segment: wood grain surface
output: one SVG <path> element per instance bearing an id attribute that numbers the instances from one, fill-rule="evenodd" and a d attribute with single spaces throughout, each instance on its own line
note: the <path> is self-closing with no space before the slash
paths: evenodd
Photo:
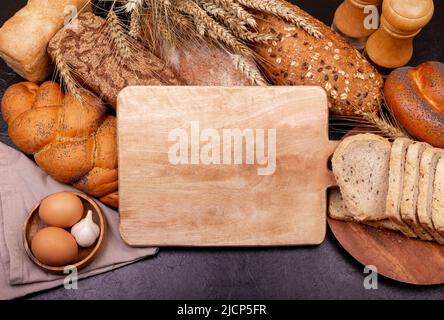
<path id="1" fill-rule="evenodd" d="M 397 232 L 379 229 L 351 222 L 345 222 L 339 221 L 329 218 L 328 223 L 335 237 L 348 253 L 365 266 L 372 265 L 376 267 L 379 274 L 395 280 L 411 284 L 422 285 L 428 285 L 444 283 L 444 246 L 433 242 L 425 241 L 414 239 L 410 239 Z"/>
<path id="2" fill-rule="evenodd" d="M 328 112 L 326 96 L 322 88 L 310 87 L 230 87 L 129 87 L 120 93 L 118 100 L 119 187 L 120 199 L 121 235 L 128 244 L 135 246 L 231 246 L 312 245 L 321 243 L 325 237 L 326 227 L 326 188 L 335 183 L 332 174 L 327 167 L 327 162 L 337 143 L 328 140 Z M 276 129 L 276 169 L 273 175 L 259 176 L 256 171 L 260 166 L 256 164 L 222 165 L 193 165 L 189 164 L 173 165 L 168 161 L 168 151 L 171 144 L 168 140 L 169 132 L 177 127 L 189 130 L 191 121 L 198 121 L 201 129 L 212 128 L 219 130 L 226 128 Z"/>

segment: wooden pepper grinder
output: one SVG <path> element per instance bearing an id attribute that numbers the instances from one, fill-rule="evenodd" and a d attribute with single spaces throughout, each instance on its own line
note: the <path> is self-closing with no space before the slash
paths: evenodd
<path id="1" fill-rule="evenodd" d="M 366 47 L 366 54 L 374 63 L 384 68 L 391 69 L 400 67 L 406 65 L 412 57 L 413 51 L 413 39 L 427 23 L 431 20 L 434 10 L 433 0 L 384 0 L 382 8 L 381 25 L 379 29 L 369 37 Z"/>
<path id="2" fill-rule="evenodd" d="M 379 19 L 378 8 L 383 0 L 345 0 L 336 10 L 333 23 L 332 28 L 339 33 L 352 45 L 357 49 L 360 50 L 364 49 L 367 40 L 370 35 L 377 30 Z"/>

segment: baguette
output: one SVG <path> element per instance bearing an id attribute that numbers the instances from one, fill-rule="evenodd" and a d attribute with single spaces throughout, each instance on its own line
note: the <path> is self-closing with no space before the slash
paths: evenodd
<path id="1" fill-rule="evenodd" d="M 269 14 L 263 13 L 257 13 L 258 32 L 266 34 L 274 34 L 280 40 L 265 44 L 255 44 L 253 48 L 259 56 L 262 63 L 262 67 L 268 77 L 276 85 L 310 85 L 321 86 L 326 91 L 331 105 L 330 110 L 332 114 L 341 115 L 360 115 L 364 113 L 372 113 L 379 110 L 382 98 L 383 79 L 373 66 L 358 52 L 339 36 L 321 22 L 299 8 L 286 2 L 281 2 L 303 17 L 323 34 L 322 39 L 317 39 L 306 32 Z"/>

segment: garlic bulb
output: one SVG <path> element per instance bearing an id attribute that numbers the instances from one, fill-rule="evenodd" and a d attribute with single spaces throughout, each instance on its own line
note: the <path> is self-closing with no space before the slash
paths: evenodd
<path id="1" fill-rule="evenodd" d="M 76 240 L 79 246 L 84 247 L 88 247 L 94 244 L 100 233 L 100 229 L 98 225 L 93 222 L 92 217 L 92 212 L 93 211 L 89 210 L 86 217 L 80 221 L 71 228 L 71 233 Z"/>

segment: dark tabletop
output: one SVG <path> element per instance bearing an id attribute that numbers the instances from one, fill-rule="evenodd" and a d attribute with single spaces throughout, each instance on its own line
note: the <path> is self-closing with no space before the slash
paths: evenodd
<path id="1" fill-rule="evenodd" d="M 32 295 L 30 299 L 273 299 L 298 299 L 302 298 L 315 299 L 389 299 L 444 298 L 444 286 L 421 287 L 402 284 L 379 276 L 378 290 L 366 290 L 363 284 L 364 278 L 363 267 L 347 254 L 338 243 L 329 230 L 323 245 L 315 247 L 238 249 L 162 249 L 158 255 L 126 267 L 81 281 L 78 290 L 67 290 L 60 288 Z M 432 21 L 415 40 L 415 54 L 410 64 L 414 65 L 427 60 L 444 61 L 444 5 L 442 1 L 435 0 L 435 15 Z M 327 24 L 331 23 L 334 11 L 341 0 L 306 0 L 302 1 L 292 1 Z M 25 4 L 26 0 L 2 0 L 0 6 L 0 25 Z M 0 66 L 0 97 L 9 85 L 22 80 L 1 61 Z M 11 145 L 4 122 L 0 116 L 0 140 Z"/>

